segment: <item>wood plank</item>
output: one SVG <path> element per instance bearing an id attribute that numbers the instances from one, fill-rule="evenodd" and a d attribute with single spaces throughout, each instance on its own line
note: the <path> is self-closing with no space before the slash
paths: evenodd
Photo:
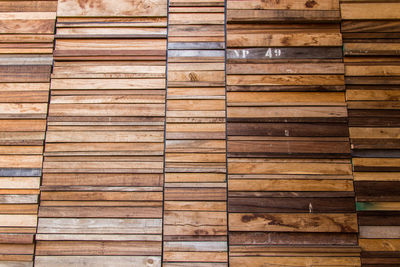
<path id="1" fill-rule="evenodd" d="M 58 104 L 52 103 L 49 112 L 49 116 L 112 116 L 164 116 L 164 105 L 160 104 L 78 104 L 80 105 L 72 104 Z"/>
<path id="2" fill-rule="evenodd" d="M 52 34 L 54 30 L 55 23 L 54 18 L 50 19 L 39 19 L 41 18 L 36 19 L 20 18 L 18 17 L 14 19 L 9 19 L 3 20 L 4 18 L 0 20 L 0 33 L 5 34 L 16 34 L 14 33 L 23 34 Z M 22 12 L 18 12 L 22 14 L 27 14 Z M 39 13 L 38 11 L 34 13 Z M 2 13 L 5 14 L 7 13 Z"/>
<path id="3" fill-rule="evenodd" d="M 341 6 L 342 19 L 362 20 L 362 19 L 366 20 L 387 19 L 400 19 L 399 11 L 400 11 L 400 3 L 370 3 L 366 3 L 343 3 L 339 6 Z M 371 12 L 372 9 L 375 12 Z"/>
<path id="4" fill-rule="evenodd" d="M 79 240 L 88 241 L 161 241 L 162 237 L 159 235 L 138 234 L 134 235 L 130 234 L 89 234 L 91 235 L 83 234 L 37 234 L 35 238 L 42 241 L 75 241 Z"/>
<path id="5" fill-rule="evenodd" d="M 11 188 L 28 189 L 35 189 L 39 188 L 40 184 L 40 178 L 38 177 L 27 178 L 7 177 L 1 177 L 0 180 L 0 188 L 6 188 L 13 189 Z"/>
<path id="6" fill-rule="evenodd" d="M 8 132 L 8 131 L 12 132 L 21 131 L 45 131 L 46 127 L 46 120 L 1 120 L 0 126 L 0 130 L 3 132 Z"/>
<path id="7" fill-rule="evenodd" d="M 35 215 L 0 215 L 0 224 L 3 228 L 4 226 L 8 227 L 36 227 L 37 223 L 37 216 Z"/>
<path id="8" fill-rule="evenodd" d="M 46 138 L 46 142 L 162 142 L 163 138 L 163 132 L 142 132 L 120 131 L 107 132 L 97 131 L 99 132 L 93 131 L 88 132 L 82 131 L 68 132 L 56 131 L 52 131 L 47 133 Z"/>
<path id="9" fill-rule="evenodd" d="M 346 98 L 350 101 L 365 101 L 365 100 L 369 101 L 373 100 L 378 101 L 399 101 L 400 99 L 400 95 L 398 91 L 396 90 L 347 90 L 346 93 Z"/>
<path id="10" fill-rule="evenodd" d="M 343 64 L 333 63 L 300 63 L 296 64 L 292 63 L 277 63 L 257 64 L 253 64 L 250 63 L 246 64 L 227 64 L 227 74 L 344 74 L 344 68 Z M 350 70 L 346 66 L 346 72 Z"/>
<path id="11" fill-rule="evenodd" d="M 9 155 L 7 156 L 2 156 L 0 159 L 0 168 L 41 168 L 42 164 L 42 156 L 38 155 L 23 155 L 25 156 L 17 155 Z"/>
<path id="12" fill-rule="evenodd" d="M 169 22 L 171 25 L 176 24 L 185 24 L 183 25 L 198 24 L 205 25 L 210 24 L 215 25 L 220 24 L 224 24 L 224 17 L 225 17 L 223 13 L 170 13 L 169 16 Z"/>
<path id="13" fill-rule="evenodd" d="M 132 264 L 139 266 L 145 266 L 152 267 L 161 266 L 161 258 L 154 256 L 36 256 L 35 259 L 35 265 L 40 267 L 51 266 L 58 266 L 62 267 L 73 266 L 91 266 L 112 265 L 117 263 L 119 266 L 124 267 L 132 266 Z"/>
<path id="14" fill-rule="evenodd" d="M 389 65 L 353 65 L 347 64 L 345 68 L 346 74 L 348 76 L 396 76 L 400 75 L 400 66 L 396 65 L 397 64 Z M 367 93 L 370 90 L 366 90 Z"/>
<path id="15" fill-rule="evenodd" d="M 229 212 L 301 212 L 327 213 L 332 212 L 355 212 L 355 204 L 353 198 L 335 198 L 334 203 L 331 198 L 281 198 L 238 198 L 230 197 L 228 201 L 229 208 Z"/>
<path id="16" fill-rule="evenodd" d="M 329 245 L 332 243 L 342 246 L 353 246 L 357 245 L 358 239 L 357 234 L 341 233 L 319 233 L 313 232 L 309 233 L 279 232 L 230 232 L 230 245 L 264 245 L 273 246 L 271 245 L 280 246 L 278 245 L 285 246 L 291 245 L 294 246 L 314 246 Z"/>
<path id="17" fill-rule="evenodd" d="M 242 174 L 246 173 L 253 174 L 261 174 L 265 173 L 272 174 L 325 174 L 340 175 L 351 174 L 351 166 L 348 164 L 338 164 L 316 163 L 307 163 L 303 162 L 295 163 L 286 162 L 278 163 L 265 163 L 261 162 L 257 163 L 247 162 L 228 162 L 228 167 L 230 171 L 230 174 Z"/>
<path id="18" fill-rule="evenodd" d="M 64 173 L 66 174 L 43 174 L 43 185 L 54 186 L 82 186 L 86 185 L 105 186 L 161 186 L 162 174 L 77 174 L 79 173 L 70 174 Z"/>
<path id="19" fill-rule="evenodd" d="M 400 239 L 368 239 L 360 238 L 359 242 L 360 242 L 361 249 L 362 248 L 367 251 L 399 251 L 400 247 Z"/>
<path id="20" fill-rule="evenodd" d="M 2 1 L 2 5 L 0 9 L 0 12 L 22 12 L 20 11 L 29 12 L 46 12 L 44 11 L 55 12 L 57 9 L 57 2 L 55 1 L 49 1 L 43 0 L 45 1 Z"/>
<path id="21" fill-rule="evenodd" d="M 200 182 L 204 181 L 211 182 L 224 182 L 226 177 L 225 174 L 211 173 L 165 173 L 165 182 L 169 183 L 176 182 Z"/>
<path id="22" fill-rule="evenodd" d="M 307 22 L 313 21 L 322 22 L 335 22 L 340 21 L 340 12 L 336 10 L 316 10 L 312 11 L 304 10 L 227 10 L 227 21 L 232 22 L 288 22 L 286 21 Z"/>
<path id="23" fill-rule="evenodd" d="M 295 59 L 299 60 L 306 59 L 338 59 L 342 58 L 342 50 L 338 47 L 326 47 L 322 46 L 318 47 L 310 47 L 306 46 L 302 47 L 293 47 L 284 46 L 280 47 L 271 47 L 249 48 L 247 47 L 243 48 L 227 49 L 227 56 L 228 62 L 232 60 L 241 60 L 245 62 L 242 63 L 247 63 L 243 60 L 252 60 L 259 61 L 263 63 L 273 63 L 272 59 L 273 60 L 280 59 Z M 227 68 L 229 68 L 229 64 Z"/>
<path id="24" fill-rule="evenodd" d="M 112 218 L 108 219 L 98 218 L 93 218 L 89 219 L 83 218 L 39 218 L 38 229 L 38 233 L 43 234 L 47 233 L 48 234 L 52 233 L 59 234 L 117 234 L 121 233 L 126 234 L 161 234 L 162 227 L 162 223 L 160 219 L 120 219 Z"/>
<path id="25" fill-rule="evenodd" d="M 38 206 L 39 205 L 33 204 L 26 204 L 18 203 L 16 204 L 0 204 L 1 211 L 0 212 L 2 214 L 27 214 L 37 214 Z M 35 201 L 32 203 L 37 203 L 37 201 Z M 35 197 L 37 200 L 37 197 L 36 196 L 32 196 Z M 8 202 L 4 201 L 2 202 L 6 202 L 7 203 Z"/>
<path id="26" fill-rule="evenodd" d="M 360 238 L 375 238 L 373 239 L 380 238 L 380 239 L 387 238 L 393 239 L 396 238 L 400 238 L 400 227 L 396 226 L 360 226 Z M 387 251 L 395 250 L 399 250 L 397 245 L 391 246 L 385 249 Z"/>
<path id="27" fill-rule="evenodd" d="M 302 85 L 343 85 L 344 81 L 344 77 L 340 75 L 251 75 L 247 76 L 239 75 L 229 75 L 227 79 L 227 84 L 230 85 L 295 85 L 299 86 Z"/>
<path id="28" fill-rule="evenodd" d="M 226 197 L 227 197 L 225 188 L 165 188 L 165 195 L 164 200 L 180 200 L 197 201 L 195 200 L 202 201 L 226 201 Z"/>
<path id="29" fill-rule="evenodd" d="M 140 255 L 157 256 L 161 255 L 161 249 L 160 242 L 154 242 L 126 241 L 122 242 L 112 241 L 38 241 L 36 247 L 36 254 L 40 256 L 55 255 L 60 256 L 64 255 L 69 256 L 87 255 L 89 254 L 103 256 L 110 255 L 120 255 L 133 256 Z"/>
<path id="30" fill-rule="evenodd" d="M 301 106 L 310 105 L 343 105 L 345 101 L 344 93 L 338 92 L 326 92 L 322 93 L 314 92 L 228 92 L 227 95 L 228 106 L 259 106 L 290 105 L 303 105 Z M 252 84 L 252 82 L 244 79 L 240 81 L 230 81 L 234 84 Z M 233 78 L 232 76 L 228 76 Z M 259 84 L 257 81 L 257 85 Z M 229 84 L 229 78 L 228 81 Z"/>
<path id="31" fill-rule="evenodd" d="M 185 262 L 189 261 L 204 262 L 227 262 L 228 258 L 227 257 L 227 253 L 225 252 L 201 252 L 197 251 L 195 252 L 164 252 L 163 257 L 165 262 Z"/>
<path id="32" fill-rule="evenodd" d="M 125 200 L 131 200 L 133 199 L 137 201 L 139 200 L 152 201 L 158 201 L 162 200 L 162 194 L 159 192 L 68 192 L 59 191 L 55 192 L 42 192 L 41 196 L 41 200 L 60 200 L 58 201 L 65 200 L 83 200 L 83 199 L 87 201 L 92 200 L 96 200 L 100 201 L 102 200 L 107 201 L 120 200 L 124 201 Z"/>
<path id="33" fill-rule="evenodd" d="M 339 10 L 339 1 L 328 1 L 312 2 L 304 0 L 297 0 L 293 1 L 291 0 L 287 0 L 276 2 L 267 2 L 260 0 L 249 0 L 241 1 L 235 0 L 227 1 L 227 8 L 231 10 L 232 9 L 237 9 L 241 10 L 250 9 L 263 10 L 261 9 L 269 10 L 267 9 L 274 10 L 291 10 L 289 9 L 298 10 Z"/>
<path id="34" fill-rule="evenodd" d="M 99 79 L 53 79 L 51 85 L 53 90 L 65 89 L 72 90 L 80 90 L 85 89 L 89 90 L 106 89 L 112 90 L 113 89 L 163 89 L 165 86 L 165 80 L 163 79 Z"/>
<path id="35" fill-rule="evenodd" d="M 282 106 L 284 107 L 228 107 L 227 109 L 228 117 L 231 118 L 292 118 L 319 118 L 323 117 L 327 118 L 332 117 L 334 118 L 347 117 L 347 109 L 344 107 L 288 107 Z"/>
<path id="36" fill-rule="evenodd" d="M 161 17 L 167 15 L 167 6 L 165 0 L 159 0 L 148 2 L 142 0 L 134 2 L 126 0 L 121 1 L 116 5 L 113 1 L 107 0 L 101 0 L 94 5 L 91 1 L 84 2 L 73 0 L 66 0 L 58 4 L 58 16 L 63 17 L 115 17 L 115 16 L 122 17 L 130 16 L 139 17 Z"/>
<path id="37" fill-rule="evenodd" d="M 238 266 L 243 266 L 248 267 L 253 266 L 262 266 L 265 264 L 270 264 L 276 266 L 299 265 L 306 265 L 308 264 L 322 266 L 361 266 L 360 258 L 355 257 L 231 257 L 231 264 Z"/>
<path id="38" fill-rule="evenodd" d="M 292 214 L 270 213 L 229 213 L 229 226 L 231 231 L 270 231 L 293 232 L 357 232 L 358 228 L 356 216 L 353 214 L 320 214 L 316 215 L 312 214 Z M 282 222 L 286 222 L 283 225 Z"/>
<path id="39" fill-rule="evenodd" d="M 288 180 L 284 179 L 266 180 L 258 180 L 247 179 L 243 180 L 229 180 L 229 190 L 232 191 L 353 191 L 354 189 L 351 181 L 347 180 L 313 180 L 309 179 L 303 180 Z M 234 173 L 233 169 L 230 173 Z"/>
<path id="40" fill-rule="evenodd" d="M 97 218 L 101 213 L 101 217 L 114 218 L 162 218 L 162 207 L 40 207 L 39 212 L 40 218 L 52 217 L 63 218 L 70 218 L 68 217 L 77 218 Z"/>
<path id="41" fill-rule="evenodd" d="M 33 242 L 33 237 L 35 237 L 31 234 L 0 234 L 0 241 L 1 243 L 14 244 L 32 244 Z"/>
<path id="42" fill-rule="evenodd" d="M 34 249 L 34 244 L 0 244 L 0 253 L 4 255 L 5 254 L 31 254 L 32 256 Z"/>
<path id="43" fill-rule="evenodd" d="M 348 136 L 348 131 L 347 126 L 341 124 L 303 123 L 227 123 L 227 132 L 229 136 L 281 136 L 302 137 L 307 136 L 312 137 L 335 136 Z"/>
<path id="44" fill-rule="evenodd" d="M 164 210 L 177 211 L 226 211 L 226 203 L 224 202 L 216 202 L 194 201 L 189 201 L 191 202 L 183 201 L 165 201 L 164 204 Z"/>
<path id="45" fill-rule="evenodd" d="M 340 34 L 332 33 L 293 33 L 289 34 L 281 33 L 268 34 L 266 33 L 262 34 L 258 33 L 240 34 L 235 34 L 233 33 L 228 35 L 227 40 L 227 46 L 232 47 L 254 47 L 277 46 L 340 46 L 342 43 Z"/>

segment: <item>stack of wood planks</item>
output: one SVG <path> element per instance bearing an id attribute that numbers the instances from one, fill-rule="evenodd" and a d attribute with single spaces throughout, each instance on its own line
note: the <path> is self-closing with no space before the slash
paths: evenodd
<path id="1" fill-rule="evenodd" d="M 191 266 L 202 267 L 214 266 L 219 267 L 227 266 L 227 233 L 226 188 L 225 93 L 225 17 L 223 0 L 169 0 L 169 7 L 167 109 L 165 169 L 164 240 L 164 250 L 163 259 L 165 267 Z"/>
<path id="2" fill-rule="evenodd" d="M 400 2 L 395 0 L 0 0 L 0 266 L 15 267 L 120 266 L 174 267 L 333 266 L 400 266 Z"/>
<path id="3" fill-rule="evenodd" d="M 27 267 L 33 265 L 34 241 L 34 235 L 36 231 L 39 188 L 42 165 L 44 139 L 46 127 L 46 119 L 53 48 L 53 33 L 56 15 L 57 1 L 0 1 L 0 137 L 0 266 L 14 266 Z"/>
<path id="4" fill-rule="evenodd" d="M 357 202 L 357 209 L 360 228 L 359 243 L 362 250 L 362 260 L 363 266 L 400 266 L 400 260 L 400 157 L 400 104 L 400 34 L 400 3 L 396 1 L 359 1 L 341 0 L 342 28 L 344 43 L 346 84 L 347 88 L 346 92 L 349 111 L 349 121 Z"/>
<path id="5" fill-rule="evenodd" d="M 342 60 L 342 38 L 340 32 L 339 0 L 327 1 L 293 1 L 227 0 L 227 125 L 228 143 L 227 148 L 228 164 L 229 248 L 230 266 L 359 266 L 360 262 L 357 241 L 358 224 L 356 218 L 345 99 L 344 66 Z"/>
<path id="6" fill-rule="evenodd" d="M 162 246 L 163 166 L 164 138 L 167 5 L 166 0 L 145 1 L 111 0 L 86 1 L 64 0 L 59 2 L 54 56 L 55 60 L 51 83 L 51 92 L 45 150 L 35 262 L 39 266 L 160 266 Z"/>

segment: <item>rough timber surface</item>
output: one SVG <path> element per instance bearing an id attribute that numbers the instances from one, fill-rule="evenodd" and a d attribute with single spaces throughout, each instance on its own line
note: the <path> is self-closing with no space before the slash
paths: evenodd
<path id="1" fill-rule="evenodd" d="M 225 70 L 224 1 L 184 1 L 170 0 L 169 12 L 168 61 L 166 132 L 164 226 L 164 245 L 163 262 L 164 266 L 228 266 L 227 216 L 226 207 L 226 179 Z"/>
<path id="2" fill-rule="evenodd" d="M 0 147 L 0 266 L 33 266 L 34 238 L 37 226 L 38 201 L 43 155 L 45 133 L 53 49 L 54 29 L 56 17 L 57 1 L 0 1 Z"/>
<path id="3" fill-rule="evenodd" d="M 360 255 L 356 237 L 358 231 L 351 164 L 345 89 L 344 66 L 342 62 L 339 1 L 249 1 L 227 0 L 227 128 L 229 243 L 229 258 L 231 266 L 306 266 L 310 265 L 327 266 L 360 266 Z"/>
<path id="4" fill-rule="evenodd" d="M 399 37 L 398 32 L 400 4 L 396 1 L 341 1 L 343 42 L 344 40 L 346 93 L 349 113 L 349 127 L 351 142 L 355 183 L 356 204 L 360 228 L 359 243 L 362 250 L 361 259 L 363 266 L 395 266 L 400 262 L 399 234 L 400 222 L 399 173 L 399 132 L 400 128 L 399 119 L 399 81 L 400 73 L 398 68 L 400 61 Z"/>
<path id="5" fill-rule="evenodd" d="M 0 0 L 0 266 L 14 267 L 91 266 L 204 267 L 251 266 L 398 266 L 400 262 L 400 140 L 400 92 L 400 3 L 395 0 L 58 0 Z"/>
<path id="6" fill-rule="evenodd" d="M 47 129 L 37 235 L 35 266 L 116 266 L 160 266 L 162 247 L 164 128 L 165 118 L 165 84 L 167 39 L 166 1 L 112 1 L 106 0 L 88 1 L 60 0 L 58 5 L 54 55 L 55 59 L 53 67 Z"/>

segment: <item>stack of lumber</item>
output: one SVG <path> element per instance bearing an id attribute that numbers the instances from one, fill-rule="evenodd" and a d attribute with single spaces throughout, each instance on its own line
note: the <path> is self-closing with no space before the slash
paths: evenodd
<path id="1" fill-rule="evenodd" d="M 46 119 L 54 36 L 53 32 L 55 22 L 57 1 L 0 1 L 0 146 L 0 266 L 16 266 L 27 267 L 33 265 L 34 235 L 36 233 L 38 200 L 43 153 L 43 146 L 46 127 Z"/>
<path id="2" fill-rule="evenodd" d="M 227 148 L 228 164 L 229 248 L 230 266 L 360 266 L 360 261 L 357 240 L 358 227 L 356 218 L 345 99 L 344 66 L 342 60 L 342 38 L 340 32 L 339 0 L 325 1 L 297 1 L 227 0 L 227 125 L 228 143 Z"/>
<path id="3" fill-rule="evenodd" d="M 142 1 L 121 0 L 117 1 L 107 0 L 87 1 L 65 0 L 59 2 L 54 56 L 55 60 L 51 83 L 51 93 L 42 180 L 35 264 L 41 266 L 160 266 L 162 246 L 163 167 L 164 135 L 167 4 L 166 0 Z"/>
<path id="4" fill-rule="evenodd" d="M 341 6 L 345 61 L 345 69 L 350 132 L 357 203 L 358 216 L 360 227 L 359 243 L 362 250 L 362 260 L 363 266 L 400 266 L 400 260 L 400 113 L 400 34 L 400 3 L 396 1 L 347 1 L 341 0 Z"/>
<path id="5" fill-rule="evenodd" d="M 218 267 L 227 266 L 227 224 L 226 201 L 226 157 L 225 124 L 225 67 L 224 0 L 201 1 L 187 0 L 169 0 L 169 7 L 167 117 L 166 131 L 164 229 L 164 266 L 189 266 L 204 267 L 213 266 Z"/>
<path id="6" fill-rule="evenodd" d="M 29 0 L 0 0 L 0 266 L 21 267 L 145 266 L 149 267 L 304 266 L 400 266 L 400 2 L 396 0 Z"/>

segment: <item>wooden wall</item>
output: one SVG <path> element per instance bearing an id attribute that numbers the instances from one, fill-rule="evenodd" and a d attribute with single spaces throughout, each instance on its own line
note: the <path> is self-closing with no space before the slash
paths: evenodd
<path id="1" fill-rule="evenodd" d="M 115 261 L 122 266 L 159 266 L 161 261 L 162 242 L 164 124 L 165 118 L 165 87 L 167 15 L 166 1 L 97 1 L 98 5 L 94 6 L 91 1 L 60 1 L 58 7 L 53 68 L 44 160 L 36 251 L 36 266 L 114 266 Z"/>
<path id="2" fill-rule="evenodd" d="M 164 266 L 192 266 L 201 267 L 212 266 L 219 267 L 226 266 L 228 261 L 227 248 L 226 182 L 225 99 L 225 60 L 224 1 L 218 0 L 211 1 L 169 0 L 169 7 L 167 109 L 166 120 L 165 189 L 164 216 L 164 251 L 163 256 Z"/>
<path id="3" fill-rule="evenodd" d="M 0 0 L 0 266 L 12 267 L 93 266 L 201 267 L 248 266 L 400 266 L 400 142 L 400 58 L 400 2 L 392 0 L 59 0 Z"/>
<path id="4" fill-rule="evenodd" d="M 34 237 L 37 225 L 38 199 L 43 155 L 43 146 L 45 135 L 53 49 L 54 27 L 56 16 L 57 1 L 0 1 L 0 166 L 0 266 L 19 266 L 23 267 L 32 266 L 34 250 Z"/>
<path id="5" fill-rule="evenodd" d="M 355 190 L 357 197 L 357 211 L 360 228 L 359 243 L 362 250 L 362 259 L 363 266 L 398 266 L 400 262 L 400 197 L 400 181 L 399 177 L 400 165 L 399 141 L 400 133 L 400 114 L 399 110 L 400 91 L 399 44 L 400 20 L 400 3 L 396 1 L 370 1 L 366 2 L 342 0 L 341 4 L 346 76 L 347 97 L 349 113 L 349 122 L 355 183 Z"/>
<path id="6" fill-rule="evenodd" d="M 229 239 L 230 262 L 232 266 L 304 266 L 308 265 L 329 266 L 360 266 L 359 251 L 357 247 L 357 225 L 350 155 L 345 96 L 344 69 L 341 44 L 339 1 L 323 1 L 319 4 L 305 4 L 301 1 L 246 1 L 228 0 L 227 24 L 227 102 L 229 210 Z"/>

